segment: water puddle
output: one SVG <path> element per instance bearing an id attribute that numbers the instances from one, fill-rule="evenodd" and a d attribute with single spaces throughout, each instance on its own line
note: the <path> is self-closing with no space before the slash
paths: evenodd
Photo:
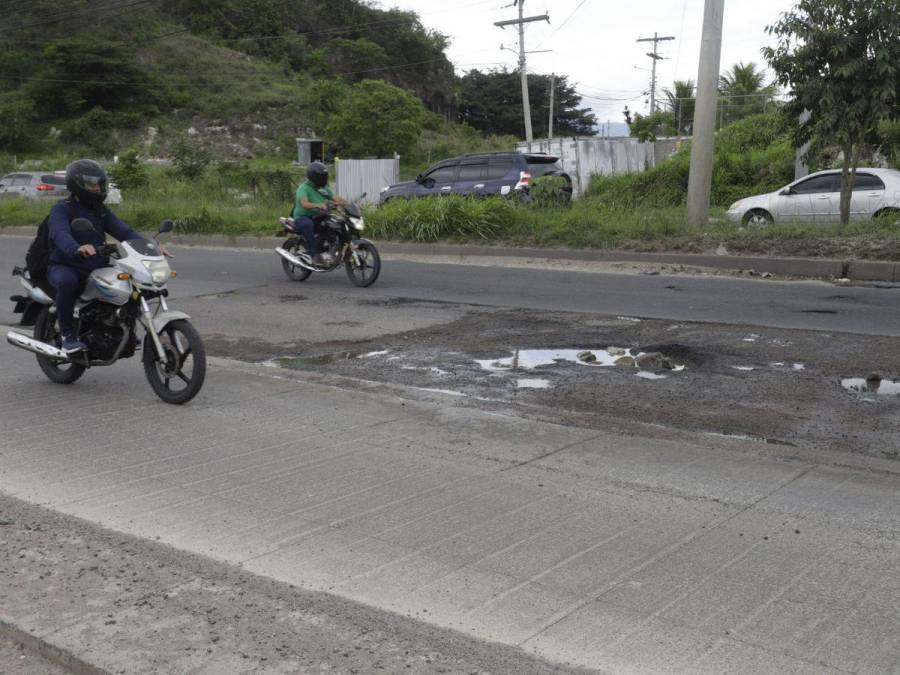
<path id="1" fill-rule="evenodd" d="M 846 378 L 841 380 L 842 386 L 849 392 L 857 394 L 873 394 L 877 396 L 895 396 L 900 395 L 900 381 L 895 381 L 882 379 L 876 376 L 870 376 L 867 378 Z"/>
<path id="2" fill-rule="evenodd" d="M 656 380 L 667 379 L 667 376 L 660 374 L 647 371 L 639 371 L 636 375 L 636 377 L 649 380 Z"/>
<path id="3" fill-rule="evenodd" d="M 541 366 L 552 365 L 562 362 L 570 362 L 585 366 L 602 367 L 608 367 L 615 366 L 621 359 L 629 359 L 633 362 L 634 356 L 629 349 L 610 348 L 589 350 L 579 349 L 537 349 L 515 350 L 512 356 L 498 359 L 475 360 L 484 370 L 493 371 L 501 371 L 515 369 L 521 369 L 530 370 Z"/>
<path id="4" fill-rule="evenodd" d="M 516 389 L 546 389 L 550 387 L 550 380 L 534 378 L 526 378 L 516 380 Z"/>
<path id="5" fill-rule="evenodd" d="M 294 369 L 300 369 L 311 366 L 317 366 L 326 365 L 342 361 L 370 358 L 387 354 L 388 350 L 371 352 L 353 351 L 344 351 L 298 357 L 282 357 L 273 360 L 276 365 Z"/>

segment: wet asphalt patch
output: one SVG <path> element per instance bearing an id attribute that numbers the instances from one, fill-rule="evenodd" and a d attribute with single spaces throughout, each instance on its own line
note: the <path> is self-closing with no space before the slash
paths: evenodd
<path id="1" fill-rule="evenodd" d="M 878 371 L 886 383 L 900 379 L 900 362 L 894 338 L 667 321 L 540 311 L 473 308 L 459 319 L 420 330 L 384 335 L 374 340 L 301 345 L 252 360 L 280 355 L 270 365 L 335 375 L 348 381 L 380 382 L 453 396 L 449 404 L 499 408 L 528 415 L 527 406 L 538 406 L 547 412 L 544 418 L 571 425 L 608 430 L 612 423 L 643 423 L 686 431 L 775 439 L 783 445 L 897 456 L 900 442 L 900 396 L 849 394 L 840 381 L 856 374 Z M 657 353 L 680 371 L 641 367 L 629 361 L 595 368 L 578 360 L 579 353 L 590 351 L 603 362 L 602 350 L 623 349 L 629 354 Z M 564 351 L 566 358 L 486 370 L 479 362 L 513 364 L 513 357 L 532 350 Z"/>

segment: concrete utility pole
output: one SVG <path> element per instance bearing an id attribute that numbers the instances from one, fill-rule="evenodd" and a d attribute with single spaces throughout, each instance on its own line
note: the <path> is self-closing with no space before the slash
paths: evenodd
<path id="1" fill-rule="evenodd" d="M 529 17 L 524 17 L 524 0 L 515 0 L 518 7 L 518 19 L 495 22 L 494 25 L 503 28 L 508 25 L 517 25 L 519 34 L 519 66 L 522 91 L 523 106 L 526 140 L 530 143 L 533 139 L 533 135 L 531 122 L 530 105 L 527 82 L 526 55 L 524 44 L 524 23 L 546 20 L 549 24 L 549 18 L 547 14 Z"/>
<path id="2" fill-rule="evenodd" d="M 688 192 L 688 222 L 693 225 L 704 225 L 708 223 L 713 161 L 719 74 L 724 10 L 724 0 L 705 0 L 705 5 L 693 129 Z"/>
<path id="3" fill-rule="evenodd" d="M 549 109 L 548 132 L 548 139 L 552 139 L 553 137 L 554 102 L 555 96 L 555 73 L 552 72 L 550 82 L 550 104 Z"/>
<path id="4" fill-rule="evenodd" d="M 652 69 L 650 89 L 650 114 L 656 113 L 656 97 L 655 95 L 657 84 L 656 70 L 658 61 L 664 58 L 658 54 L 658 43 L 664 41 L 674 40 L 675 36 L 667 36 L 661 37 L 655 32 L 653 38 L 642 38 L 637 40 L 637 42 L 653 42 L 653 51 L 646 54 L 652 59 Z"/>

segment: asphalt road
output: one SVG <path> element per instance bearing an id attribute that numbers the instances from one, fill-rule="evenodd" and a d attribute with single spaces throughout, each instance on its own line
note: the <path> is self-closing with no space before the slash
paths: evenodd
<path id="1" fill-rule="evenodd" d="M 316 276 L 305 283 L 290 283 L 283 275 L 275 252 L 247 249 L 177 248 L 173 265 L 180 275 L 172 287 L 173 297 L 193 296 L 275 285 L 286 292 L 303 293 L 306 300 L 315 302 L 317 294 L 335 293 L 373 298 L 398 298 L 542 310 L 571 311 L 675 320 L 763 326 L 893 336 L 900 336 L 900 288 L 887 285 L 841 286 L 826 282 L 755 280 L 707 276 L 617 274 L 411 262 L 404 260 L 385 260 L 381 278 L 370 289 L 355 289 L 341 271 Z M 0 238 L 0 269 L 7 270 L 23 262 L 28 240 L 22 237 Z M 0 279 L 0 287 L 5 297 L 17 289 L 16 280 L 4 274 Z M 0 309 L 0 320 L 10 321 L 8 310 Z"/>

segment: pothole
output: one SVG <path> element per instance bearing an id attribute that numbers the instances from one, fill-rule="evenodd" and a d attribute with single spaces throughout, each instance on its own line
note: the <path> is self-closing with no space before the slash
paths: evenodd
<path id="1" fill-rule="evenodd" d="M 872 394 L 878 396 L 895 396 L 900 395 L 900 381 L 889 380 L 883 379 L 876 374 L 872 374 L 865 378 L 845 378 L 841 380 L 841 385 L 849 392 L 856 394 Z"/>
<path id="2" fill-rule="evenodd" d="M 613 367 L 617 366 L 634 367 L 644 370 L 662 370 L 679 371 L 684 370 L 684 365 L 673 364 L 669 359 L 659 352 L 641 352 L 637 350 L 615 347 L 608 347 L 604 349 L 524 349 L 514 350 L 511 356 L 494 359 L 475 359 L 482 369 L 492 372 L 500 372 L 516 370 L 532 370 L 539 367 L 556 365 L 567 362 L 589 367 Z"/>

